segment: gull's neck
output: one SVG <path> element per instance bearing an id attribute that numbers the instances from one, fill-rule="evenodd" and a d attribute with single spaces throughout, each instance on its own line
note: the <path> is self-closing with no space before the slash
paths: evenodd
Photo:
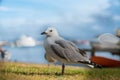
<path id="1" fill-rule="evenodd" d="M 46 38 L 49 40 L 55 41 L 58 40 L 62 40 L 63 38 L 58 35 L 54 36 L 50 36 Z"/>

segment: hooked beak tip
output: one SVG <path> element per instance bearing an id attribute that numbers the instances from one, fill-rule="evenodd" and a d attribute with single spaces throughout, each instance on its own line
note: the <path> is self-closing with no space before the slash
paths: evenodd
<path id="1" fill-rule="evenodd" d="M 41 35 L 48 34 L 46 32 L 42 32 Z"/>

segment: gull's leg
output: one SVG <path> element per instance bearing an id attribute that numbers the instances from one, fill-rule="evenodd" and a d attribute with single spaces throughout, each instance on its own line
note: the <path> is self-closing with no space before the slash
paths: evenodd
<path id="1" fill-rule="evenodd" d="M 61 74 L 58 74 L 56 71 L 55 75 L 64 75 L 65 64 L 63 62 L 62 65 L 62 69 Z"/>
<path id="2" fill-rule="evenodd" d="M 65 64 L 63 62 L 62 67 L 62 75 L 64 75 Z"/>
<path id="3" fill-rule="evenodd" d="M 47 72 L 48 70 L 47 74 L 50 74 L 51 70 L 50 72 L 50 63 L 48 61 L 47 68 Z"/>

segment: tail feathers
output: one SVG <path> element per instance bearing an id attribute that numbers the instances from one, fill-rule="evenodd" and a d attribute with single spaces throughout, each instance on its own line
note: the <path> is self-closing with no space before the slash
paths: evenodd
<path id="1" fill-rule="evenodd" d="M 88 66 L 92 68 L 102 68 L 102 66 L 93 62 L 90 62 L 89 64 L 88 62 Z"/>
<path id="2" fill-rule="evenodd" d="M 87 64 L 89 67 L 94 68 L 102 68 L 102 66 L 93 62 L 89 61 L 77 61 L 84 64 Z"/>
<path id="3" fill-rule="evenodd" d="M 88 67 L 93 68 L 94 68 L 94 66 L 89 64 L 87 64 Z"/>

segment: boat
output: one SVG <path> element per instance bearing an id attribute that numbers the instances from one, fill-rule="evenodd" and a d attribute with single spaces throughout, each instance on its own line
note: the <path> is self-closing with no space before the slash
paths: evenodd
<path id="1" fill-rule="evenodd" d="M 0 46 L 5 46 L 9 44 L 7 41 L 0 41 Z"/>
<path id="2" fill-rule="evenodd" d="M 15 43 L 16 46 L 21 47 L 31 47 L 36 46 L 36 39 L 35 41 L 32 37 L 24 35 L 20 37 Z"/>
<path id="3" fill-rule="evenodd" d="M 104 57 L 98 56 L 92 56 L 90 59 L 91 61 L 97 64 L 99 64 L 103 66 L 104 67 L 120 67 L 120 61 L 118 60 L 116 60 Z"/>

